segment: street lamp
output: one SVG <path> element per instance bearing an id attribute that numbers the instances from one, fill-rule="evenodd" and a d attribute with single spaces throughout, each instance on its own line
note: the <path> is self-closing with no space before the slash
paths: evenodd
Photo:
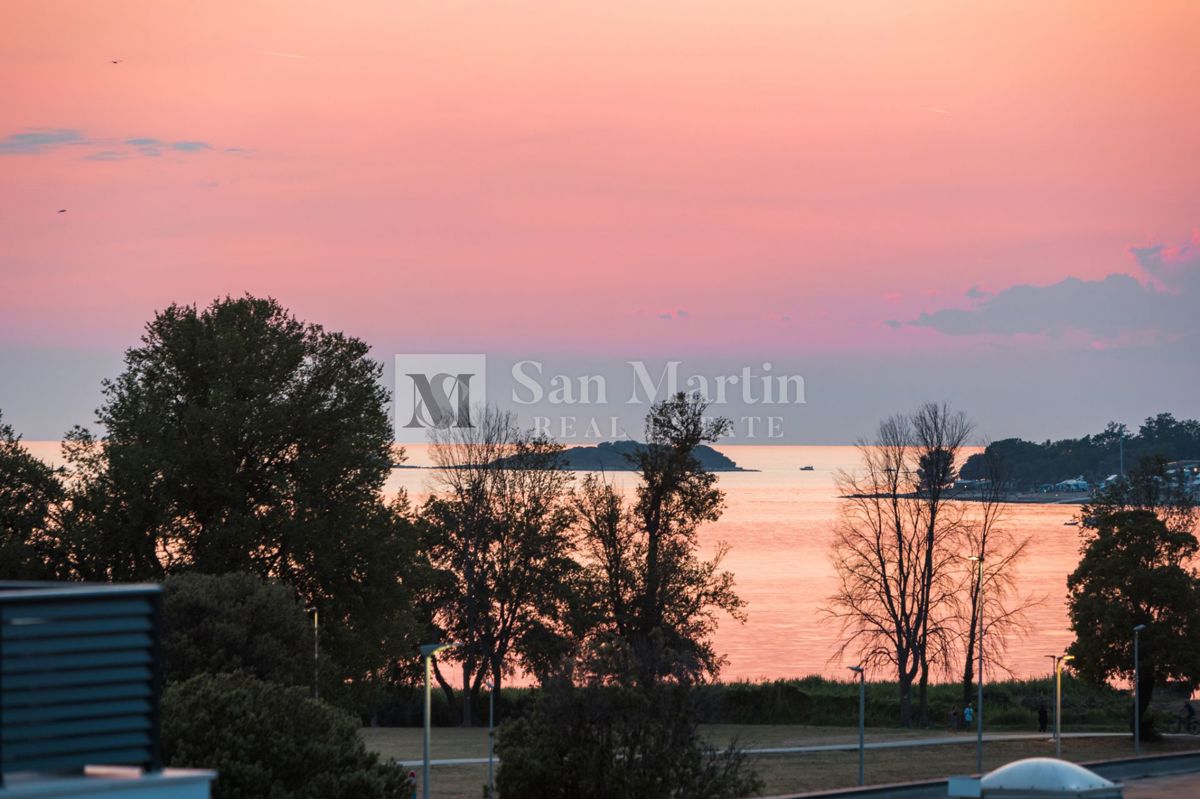
<path id="1" fill-rule="evenodd" d="M 439 652 L 460 645 L 456 643 L 443 644 L 439 643 L 421 645 L 419 648 L 424 661 L 424 713 L 422 790 L 424 799 L 430 799 L 430 742 L 431 720 L 431 692 L 430 688 L 431 662 L 432 658 Z"/>
<path id="2" fill-rule="evenodd" d="M 865 781 L 865 765 L 864 761 L 865 741 L 865 673 L 862 665 L 847 667 L 858 675 L 860 688 L 859 715 L 859 739 L 858 786 L 863 786 Z"/>
<path id="3" fill-rule="evenodd" d="M 1061 687 L 1062 675 L 1062 670 L 1065 663 L 1074 659 L 1073 655 L 1065 654 L 1057 659 L 1056 672 L 1056 706 L 1055 729 L 1056 757 L 1061 758 L 1061 697 L 1062 691 Z"/>
<path id="4" fill-rule="evenodd" d="M 493 762 L 494 756 L 494 709 L 495 687 L 494 680 L 488 679 L 485 684 L 489 694 L 488 739 L 489 743 L 488 762 L 487 799 L 491 799 L 494 795 Z"/>
<path id="5" fill-rule="evenodd" d="M 1139 695 L 1140 685 L 1139 633 L 1146 628 L 1146 624 L 1139 624 L 1133 628 L 1134 636 L 1134 683 L 1133 687 L 1134 705 L 1134 730 L 1135 756 L 1140 756 L 1140 699 Z"/>
<path id="6" fill-rule="evenodd" d="M 1057 668 L 1057 662 L 1058 654 L 1045 655 L 1052 661 L 1051 673 L 1050 672 L 1051 684 L 1050 689 L 1053 690 L 1054 686 L 1055 673 Z"/>
<path id="7" fill-rule="evenodd" d="M 977 639 L 979 652 L 978 657 L 978 673 L 977 682 L 978 694 L 976 718 L 977 722 L 977 736 L 976 769 L 978 773 L 982 773 L 983 749 L 983 693 L 984 671 L 984 652 L 983 645 L 984 623 L 983 602 L 984 580 L 984 556 L 970 556 L 968 560 L 978 562 L 977 598 L 978 630 Z"/>
<path id="8" fill-rule="evenodd" d="M 319 700 L 320 696 L 319 689 L 319 676 L 320 672 L 319 667 L 319 610 L 314 607 L 313 612 L 314 662 L 313 660 L 314 675 L 314 699 Z"/>

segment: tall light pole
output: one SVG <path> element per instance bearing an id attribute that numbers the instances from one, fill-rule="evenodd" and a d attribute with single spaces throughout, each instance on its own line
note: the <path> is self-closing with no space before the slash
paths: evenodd
<path id="1" fill-rule="evenodd" d="M 865 782 L 865 673 L 862 665 L 847 667 L 858 675 L 860 691 L 859 712 L 858 785 L 863 786 Z"/>
<path id="2" fill-rule="evenodd" d="M 495 687 L 494 680 L 488 679 L 485 684 L 489 694 L 488 739 L 489 744 L 488 761 L 487 799 L 491 799 L 494 795 L 493 762 L 494 756 L 494 709 Z"/>
<path id="3" fill-rule="evenodd" d="M 431 691 L 430 687 L 431 667 L 431 660 L 438 652 L 459 645 L 456 643 L 433 643 L 419 646 L 424 662 L 424 715 L 422 791 L 424 799 L 430 799 L 430 743 L 431 721 Z"/>
<path id="4" fill-rule="evenodd" d="M 1061 702 L 1062 692 L 1061 688 L 1062 676 L 1062 670 L 1065 663 L 1074 659 L 1072 655 L 1066 654 L 1057 659 L 1056 672 L 1056 706 L 1055 729 L 1056 757 L 1061 758 Z"/>
<path id="5" fill-rule="evenodd" d="M 319 610 L 314 607 L 313 612 L 314 657 L 314 699 L 319 700 Z"/>
<path id="6" fill-rule="evenodd" d="M 1055 675 L 1057 668 L 1057 664 L 1058 654 L 1045 655 L 1052 661 L 1052 666 L 1050 675 L 1051 683 L 1050 689 L 1053 690 L 1054 686 Z M 1056 738 L 1057 736 L 1056 731 L 1052 736 Z M 1055 722 L 1055 729 L 1057 729 L 1057 722 Z M 1057 713 L 1054 717 L 1057 718 Z"/>
<path id="7" fill-rule="evenodd" d="M 1135 756 L 1140 756 L 1140 698 L 1139 694 L 1140 686 L 1140 670 L 1139 633 L 1146 628 L 1146 624 L 1139 624 L 1133 628 L 1134 636 L 1134 683 L 1133 687 L 1134 707 L 1134 732 Z"/>
<path id="8" fill-rule="evenodd" d="M 983 769 L 983 694 L 984 672 L 984 652 L 983 645 L 984 623 L 983 601 L 984 595 L 984 556 L 970 556 L 968 560 L 978 562 L 977 603 L 978 630 L 977 634 L 978 650 L 978 668 L 977 683 L 978 695 L 976 716 L 977 722 L 977 736 L 976 769 L 978 773 L 982 773 Z"/>

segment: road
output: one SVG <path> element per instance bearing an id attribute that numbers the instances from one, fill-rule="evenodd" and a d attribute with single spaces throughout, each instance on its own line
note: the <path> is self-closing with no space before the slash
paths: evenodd
<path id="1" fill-rule="evenodd" d="M 863 745 L 866 750 L 899 749 L 932 746 L 974 744 L 975 736 L 959 736 L 868 741 Z M 846 743 L 821 744 L 785 747 L 749 748 L 742 750 L 745 754 L 757 756 L 855 751 L 859 748 L 857 741 Z M 1047 733 L 984 733 L 984 743 L 995 742 L 1037 740 L 1053 740 Z M 467 766 L 488 764 L 487 757 L 433 759 L 429 763 L 434 766 Z M 1062 733 L 1064 739 L 1128 737 L 1128 733 L 1111 732 L 1071 733 Z M 422 762 L 417 759 L 403 762 L 407 765 Z M 499 763 L 498 757 L 494 762 Z"/>

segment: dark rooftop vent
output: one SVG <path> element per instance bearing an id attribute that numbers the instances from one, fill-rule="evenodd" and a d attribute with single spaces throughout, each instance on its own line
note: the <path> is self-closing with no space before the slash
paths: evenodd
<path id="1" fill-rule="evenodd" d="M 157 772 L 161 768 L 159 744 L 159 695 L 162 687 L 159 626 L 160 588 L 154 585 L 115 585 L 0 582 L 0 785 L 14 772 L 80 773 L 86 765 L 127 765 Z"/>

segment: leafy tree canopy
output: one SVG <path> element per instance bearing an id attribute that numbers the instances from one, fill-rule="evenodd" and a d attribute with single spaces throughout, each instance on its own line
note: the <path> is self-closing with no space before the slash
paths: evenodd
<path id="1" fill-rule="evenodd" d="M 59 476 L 51 467 L 35 457 L 22 445 L 19 435 L 0 418 L 0 579 L 15 580 L 45 579 L 54 576 L 46 561 L 47 531 L 55 504 L 62 499 L 63 489 Z"/>
<path id="2" fill-rule="evenodd" d="M 241 674 L 200 675 L 168 687 L 162 699 L 164 762 L 174 766 L 215 769 L 218 773 L 213 799 L 381 799 L 401 796 L 402 776 L 400 769 L 379 763 L 377 757 L 366 750 L 359 736 L 357 719 L 311 698 L 305 689 L 278 685 Z"/>
<path id="3" fill-rule="evenodd" d="M 1177 420 L 1171 413 L 1162 413 L 1145 420 L 1136 433 L 1131 434 L 1126 425 L 1111 421 L 1103 432 L 1078 439 L 1067 439 L 1037 443 L 1011 437 L 988 444 L 987 450 L 1006 464 L 1012 481 L 1018 487 L 1027 488 L 1072 478 L 1079 475 L 1092 482 L 1098 482 L 1121 471 L 1122 449 L 1126 472 L 1145 456 L 1158 456 L 1168 461 L 1200 459 L 1200 420 Z M 976 454 L 967 459 L 960 472 L 964 479 L 982 479 L 988 476 L 982 454 Z"/>
<path id="4" fill-rule="evenodd" d="M 415 535 L 403 503 L 388 507 L 379 494 L 394 459 L 380 365 L 368 358 L 368 345 L 357 339 L 298 321 L 274 300 L 246 297 L 216 301 L 206 309 L 173 304 L 148 323 L 141 345 L 126 351 L 124 373 L 106 384 L 98 419 L 109 433 L 99 442 L 80 429 L 68 436 L 68 455 L 74 468 L 73 497 L 64 519 L 61 548 L 75 575 L 87 579 L 158 579 L 165 574 L 188 570 L 210 573 L 249 572 L 288 583 L 307 606 L 318 607 L 342 666 L 357 675 L 379 667 L 385 658 L 408 652 L 409 586 L 413 579 Z"/>
<path id="5" fill-rule="evenodd" d="M 1194 685 L 1200 684 L 1200 650 L 1193 643 L 1200 634 L 1200 579 L 1188 563 L 1198 550 L 1197 540 L 1190 532 L 1173 531 L 1150 510 L 1121 510 L 1094 520 L 1078 568 L 1068 577 L 1070 619 L 1076 638 L 1070 649 L 1077 672 L 1096 682 L 1133 675 L 1132 628 L 1143 623 L 1148 627 L 1141 635 L 1142 668 L 1151 669 L 1161 679 L 1183 679 Z"/>
<path id="6" fill-rule="evenodd" d="M 732 749 L 717 752 L 699 735 L 694 704 L 695 690 L 682 685 L 662 685 L 650 687 L 611 686 L 578 688 L 564 682 L 547 687 L 527 714 L 501 727 L 497 749 L 502 763 L 496 780 L 499 794 L 533 799 L 731 799 L 754 794 L 763 785 L 746 766 L 744 757 Z"/>
<path id="7" fill-rule="evenodd" d="M 217 576 L 196 573 L 170 575 L 163 583 L 162 624 L 165 677 L 168 682 L 182 681 L 201 673 L 244 672 L 261 679 L 288 685 L 311 685 L 314 676 L 312 631 L 305 610 L 289 586 L 273 581 L 265 581 L 253 574 L 235 573 Z"/>

